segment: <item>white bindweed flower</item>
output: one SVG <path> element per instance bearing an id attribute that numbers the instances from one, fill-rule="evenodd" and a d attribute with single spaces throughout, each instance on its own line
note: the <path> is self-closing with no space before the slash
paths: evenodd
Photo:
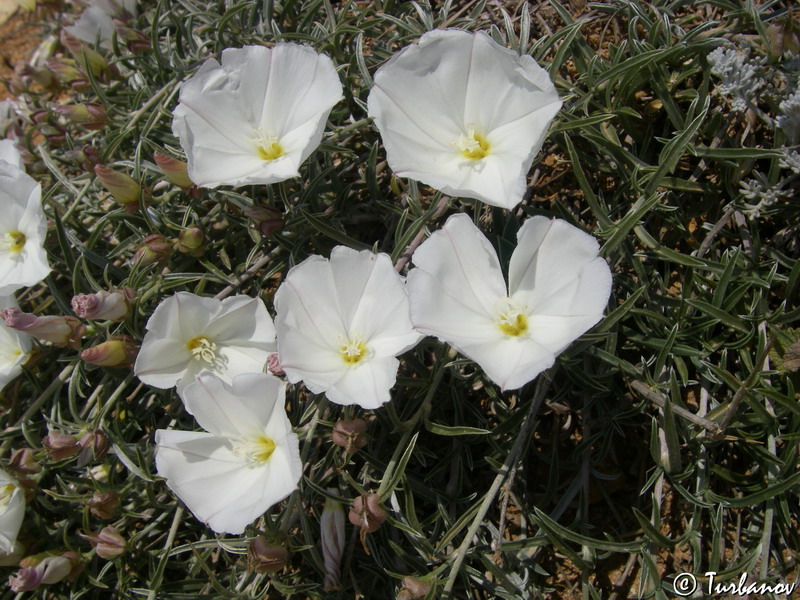
<path id="1" fill-rule="evenodd" d="M 271 48 L 252 46 L 222 51 L 221 64 L 210 58 L 181 88 L 179 105 L 174 111 L 173 129 L 187 155 L 189 177 L 197 186 L 213 188 L 222 185 L 270 184 L 299 176 L 299 165 L 319 146 L 327 118 L 332 108 L 342 97 L 342 86 L 331 59 L 306 46 L 292 43 L 280 43 Z"/>
<path id="2" fill-rule="evenodd" d="M 41 185 L 25 173 L 20 155 L 10 140 L 5 140 L 0 143 L 0 203 L 3 207 L 0 217 L 0 294 L 9 294 L 22 287 L 33 285 L 42 280 L 51 270 L 43 246 L 47 225 L 41 202 Z"/>
<path id="3" fill-rule="evenodd" d="M 27 360 L 30 354 L 32 345 L 30 335 L 6 326 L 2 319 L 0 319 L 0 390 L 22 372 L 22 366 Z M 4 309 L 17 306 L 14 296 L 0 296 L 0 309 Z"/>
<path id="4" fill-rule="evenodd" d="M 182 396 L 184 402 L 205 432 L 162 430 L 155 432 L 157 473 L 167 479 L 167 484 L 197 518 L 219 533 L 239 534 L 270 507 L 285 498 L 295 489 L 302 474 L 298 438 L 292 431 L 284 406 L 286 384 L 268 374 L 238 375 L 230 386 L 211 373 L 204 373 L 184 389 Z"/>
<path id="5" fill-rule="evenodd" d="M 415 179 L 451 195 L 478 199 L 492 205 L 510 209 L 520 203 L 527 185 L 527 174 L 551 123 L 562 104 L 548 73 L 529 55 L 521 56 L 499 45 L 483 32 L 472 33 L 456 30 L 438 30 L 423 34 L 418 44 L 404 48 L 377 71 L 368 99 L 368 113 L 375 121 L 386 149 L 388 163 L 398 175 Z"/>
<path id="6" fill-rule="evenodd" d="M 415 267 L 408 276 L 412 321 L 417 329 L 445 341 L 478 364 L 490 379 L 505 389 L 517 389 L 554 364 L 556 356 L 572 342 L 600 320 L 612 289 L 609 265 L 598 254 L 598 243 L 593 237 L 564 221 L 537 216 L 527 220 L 518 231 L 518 244 L 510 260 L 507 288 L 496 252 L 487 239 L 464 213 L 450 216 L 443 228 L 420 245 L 413 257 Z"/>
<path id="7" fill-rule="evenodd" d="M 415 345 L 421 337 L 413 328 L 409 315 L 408 296 L 402 280 L 395 271 L 388 255 L 354 250 L 341 245 L 333 249 L 330 260 L 314 255 L 291 269 L 275 295 L 276 324 L 280 365 L 291 383 L 303 381 L 308 389 L 315 393 L 324 393 L 333 402 L 346 405 L 357 404 L 366 409 L 375 409 L 390 400 L 390 390 L 395 383 L 399 362 L 396 357 Z"/>
<path id="8" fill-rule="evenodd" d="M 275 328 L 264 304 L 260 299 L 242 295 L 233 296 L 222 300 L 202 297 L 186 292 L 179 292 L 161 302 L 147 323 L 147 330 L 134 367 L 135 374 L 146 384 L 164 389 L 177 385 L 179 391 L 204 371 L 211 371 L 228 383 L 238 374 L 263 372 L 270 354 L 275 351 Z"/>
<path id="9" fill-rule="evenodd" d="M 137 0 L 93 0 L 91 4 L 82 12 L 75 24 L 64 28 L 69 34 L 87 43 L 99 42 L 100 47 L 110 48 L 113 34 L 116 29 L 113 19 L 128 16 L 135 16 L 137 12 Z"/>
<path id="10" fill-rule="evenodd" d="M 13 553 L 17 536 L 21 527 L 25 509 L 25 503 L 24 492 L 16 480 L 5 471 L 0 468 L 0 554 L 9 554 Z"/>

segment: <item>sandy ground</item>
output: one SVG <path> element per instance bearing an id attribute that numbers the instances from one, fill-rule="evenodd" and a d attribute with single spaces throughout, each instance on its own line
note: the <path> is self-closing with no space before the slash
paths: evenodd
<path id="1" fill-rule="evenodd" d="M 30 23 L 35 17 L 20 9 L 16 0 L 0 0 L 0 100 L 10 96 L 5 82 L 14 72 L 14 68 L 17 63 L 25 61 L 40 42 L 42 31 L 41 27 Z"/>

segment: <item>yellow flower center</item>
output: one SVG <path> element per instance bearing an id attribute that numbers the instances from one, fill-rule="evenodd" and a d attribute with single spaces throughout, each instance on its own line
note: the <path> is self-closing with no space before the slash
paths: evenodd
<path id="1" fill-rule="evenodd" d="M 13 254 L 17 254 L 21 252 L 25 245 L 27 240 L 26 235 L 19 231 L 12 231 L 5 234 L 5 238 L 3 242 L 3 247 Z"/>
<path id="2" fill-rule="evenodd" d="M 258 145 L 257 148 L 258 157 L 265 161 L 271 161 L 285 155 L 285 151 L 279 142 L 278 138 L 270 133 L 265 133 L 262 128 L 259 127 L 256 131 L 257 136 L 256 140 Z"/>
<path id="3" fill-rule="evenodd" d="M 256 438 L 244 440 L 241 444 L 234 446 L 233 450 L 235 454 L 245 459 L 250 466 L 260 466 L 269 461 L 276 447 L 276 443 L 267 436 L 262 434 Z"/>
<path id="4" fill-rule="evenodd" d="M 217 352 L 217 345 L 204 336 L 197 336 L 188 341 L 186 345 L 187 348 L 191 353 L 194 359 L 211 364 L 213 364 L 217 359 L 216 350 Z"/>
<path id="5" fill-rule="evenodd" d="M 367 354 L 367 347 L 364 342 L 356 338 L 351 338 L 340 345 L 339 350 L 342 360 L 349 365 L 354 365 L 361 361 Z"/>
<path id="6" fill-rule="evenodd" d="M 466 134 L 461 134 L 454 144 L 459 150 L 462 157 L 470 160 L 477 161 L 482 159 L 489 155 L 491 150 L 491 146 L 484 136 L 476 133 L 473 127 L 469 127 Z"/>
<path id="7" fill-rule="evenodd" d="M 505 306 L 499 311 L 496 322 L 499 329 L 506 335 L 510 337 L 518 337 L 523 335 L 527 332 L 529 328 L 527 315 L 515 306 L 511 304 L 510 300 L 506 300 Z"/>
<path id="8" fill-rule="evenodd" d="M 13 496 L 14 491 L 16 490 L 17 486 L 11 483 L 7 483 L 7 484 L 0 486 L 0 514 L 3 514 L 7 509 Z"/>

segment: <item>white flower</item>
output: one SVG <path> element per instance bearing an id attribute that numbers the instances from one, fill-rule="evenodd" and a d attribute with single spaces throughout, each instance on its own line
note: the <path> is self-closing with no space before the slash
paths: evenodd
<path id="1" fill-rule="evenodd" d="M 29 357 L 31 349 L 31 336 L 25 333 L 6 326 L 4 321 L 0 318 L 0 390 L 21 373 L 23 365 Z M 0 296 L 0 310 L 17 306 L 14 296 Z"/>
<path id="2" fill-rule="evenodd" d="M 421 337 L 412 327 L 406 289 L 387 255 L 355 250 L 339 245 L 332 252 L 330 261 L 320 256 L 312 256 L 290 270 L 275 296 L 276 324 L 280 365 L 291 383 L 303 381 L 308 389 L 315 393 L 325 393 L 329 400 L 339 404 L 357 404 L 366 409 L 377 408 L 390 400 L 390 389 L 395 383 L 399 362 L 395 357 L 414 346 Z"/>
<path id="3" fill-rule="evenodd" d="M 47 225 L 41 202 L 41 185 L 25 173 L 19 153 L 10 141 L 6 140 L 0 143 L 0 205 L 4 206 L 0 214 L 0 294 L 7 295 L 22 287 L 33 285 L 42 280 L 51 270 L 43 246 Z"/>
<path id="4" fill-rule="evenodd" d="M 0 161 L 4 161 L 19 169 L 24 171 L 25 168 L 24 163 L 18 149 L 13 141 L 9 139 L 0 140 Z"/>
<path id="5" fill-rule="evenodd" d="M 113 19 L 128 15 L 135 16 L 137 12 L 137 0 L 94 0 L 84 11 L 73 25 L 64 28 L 67 33 L 87 43 L 94 43 L 99 41 L 99 45 L 106 48 L 110 47 L 113 34 L 116 29 Z"/>
<path id="6" fill-rule="evenodd" d="M 412 321 L 418 330 L 435 336 L 448 343 L 478 364 L 490 378 L 504 389 L 517 389 L 554 364 L 555 357 L 573 341 L 600 320 L 610 294 L 611 274 L 607 263 L 598 256 L 598 244 L 594 238 L 564 221 L 537 216 L 526 221 L 518 232 L 518 244 L 510 260 L 508 289 L 505 283 L 497 255 L 490 243 L 465 213 L 450 216 L 443 228 L 420 245 L 412 258 L 416 267 L 407 275 Z"/>
<path id="7" fill-rule="evenodd" d="M 265 374 L 238 375 L 230 386 L 210 373 L 204 373 L 184 390 L 182 397 L 187 407 L 207 433 L 159 429 L 154 437 L 157 445 L 156 462 L 158 474 L 167 479 L 167 484 L 197 518 L 219 533 L 239 534 L 270 507 L 285 498 L 296 488 L 302 472 L 297 435 L 293 434 L 284 407 L 286 385 L 275 377 Z"/>
<path id="8" fill-rule="evenodd" d="M 496 206 L 512 208 L 520 202 L 527 186 L 527 175 L 535 155 L 541 147 L 550 123 L 562 105 L 547 72 L 530 56 L 521 56 L 499 45 L 483 32 L 471 33 L 455 30 L 437 30 L 423 34 L 418 45 L 406 47 L 377 71 L 368 100 L 368 114 L 374 118 L 386 149 L 388 163 L 398 175 L 419 180 L 450 195 L 475 198 Z"/>
<path id="9" fill-rule="evenodd" d="M 146 384 L 163 389 L 178 385 L 179 391 L 204 371 L 212 371 L 229 384 L 237 374 L 263 372 L 270 353 L 275 351 L 275 328 L 264 304 L 260 299 L 239 295 L 220 300 L 202 297 L 186 292 L 180 292 L 161 302 L 147 323 L 147 330 L 134 367 L 135 374 Z"/>
<path id="10" fill-rule="evenodd" d="M 24 493 L 18 482 L 5 471 L 0 468 L 0 554 L 9 554 L 13 553 L 17 536 L 21 527 L 25 509 L 25 502 Z"/>
<path id="11" fill-rule="evenodd" d="M 342 86 L 331 59 L 306 46 L 282 42 L 271 48 L 250 45 L 240 49 L 227 49 L 222 52 L 221 65 L 214 59 L 207 60 L 193 77 L 184 83 L 180 92 L 180 104 L 174 111 L 173 129 L 187 155 L 189 177 L 198 186 L 211 188 L 224 185 L 268 184 L 299 176 L 298 168 L 320 143 L 327 118 L 332 108 L 342 97 Z"/>

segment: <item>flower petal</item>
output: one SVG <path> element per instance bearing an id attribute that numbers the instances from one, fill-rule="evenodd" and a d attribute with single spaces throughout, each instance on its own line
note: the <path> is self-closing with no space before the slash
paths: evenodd
<path id="1" fill-rule="evenodd" d="M 599 246 L 595 238 L 564 221 L 537 216 L 525 222 L 518 232 L 518 245 L 511 258 L 509 270 L 509 288 L 511 297 L 527 306 L 531 314 L 555 316 L 591 316 L 599 320 L 607 303 L 611 287 L 611 274 L 607 263 L 598 256 Z"/>
<path id="2" fill-rule="evenodd" d="M 3 492 L 9 496 L 5 498 L 4 506 L 0 511 L 0 553 L 9 554 L 14 550 L 14 546 L 24 517 L 25 507 L 25 501 L 24 492 L 16 480 L 5 471 L 0 468 L 0 487 L 5 488 Z M 6 489 L 9 485 L 13 489 Z"/>
<path id="3" fill-rule="evenodd" d="M 465 214 L 455 214 L 449 218 L 442 229 L 432 234 L 415 252 L 413 258 L 414 265 L 433 277 L 447 294 L 457 299 L 468 309 L 476 313 L 486 315 L 493 320 L 498 300 L 506 296 L 505 284 L 496 252 L 487 239 Z M 411 301 L 413 322 L 417 327 L 418 321 L 413 315 L 420 310 L 420 306 L 415 307 L 414 291 L 409 280 L 409 292 Z"/>
<path id="4" fill-rule="evenodd" d="M 200 373 L 195 381 L 186 386 L 182 392 L 181 397 L 187 409 L 195 418 L 201 427 L 218 437 L 239 438 L 255 437 L 263 433 L 273 416 L 274 407 L 278 406 L 284 413 L 285 393 L 285 384 L 276 377 L 266 374 L 246 374 L 235 377 L 230 385 L 210 372 Z"/>
<path id="5" fill-rule="evenodd" d="M 400 361 L 393 357 L 380 358 L 373 357 L 346 370 L 343 376 L 334 385 L 323 390 L 330 401 L 342 405 L 358 405 L 365 409 L 376 409 L 391 400 L 390 390 L 394 386 Z M 313 382 L 305 381 L 306 385 L 314 392 L 314 386 Z"/>

